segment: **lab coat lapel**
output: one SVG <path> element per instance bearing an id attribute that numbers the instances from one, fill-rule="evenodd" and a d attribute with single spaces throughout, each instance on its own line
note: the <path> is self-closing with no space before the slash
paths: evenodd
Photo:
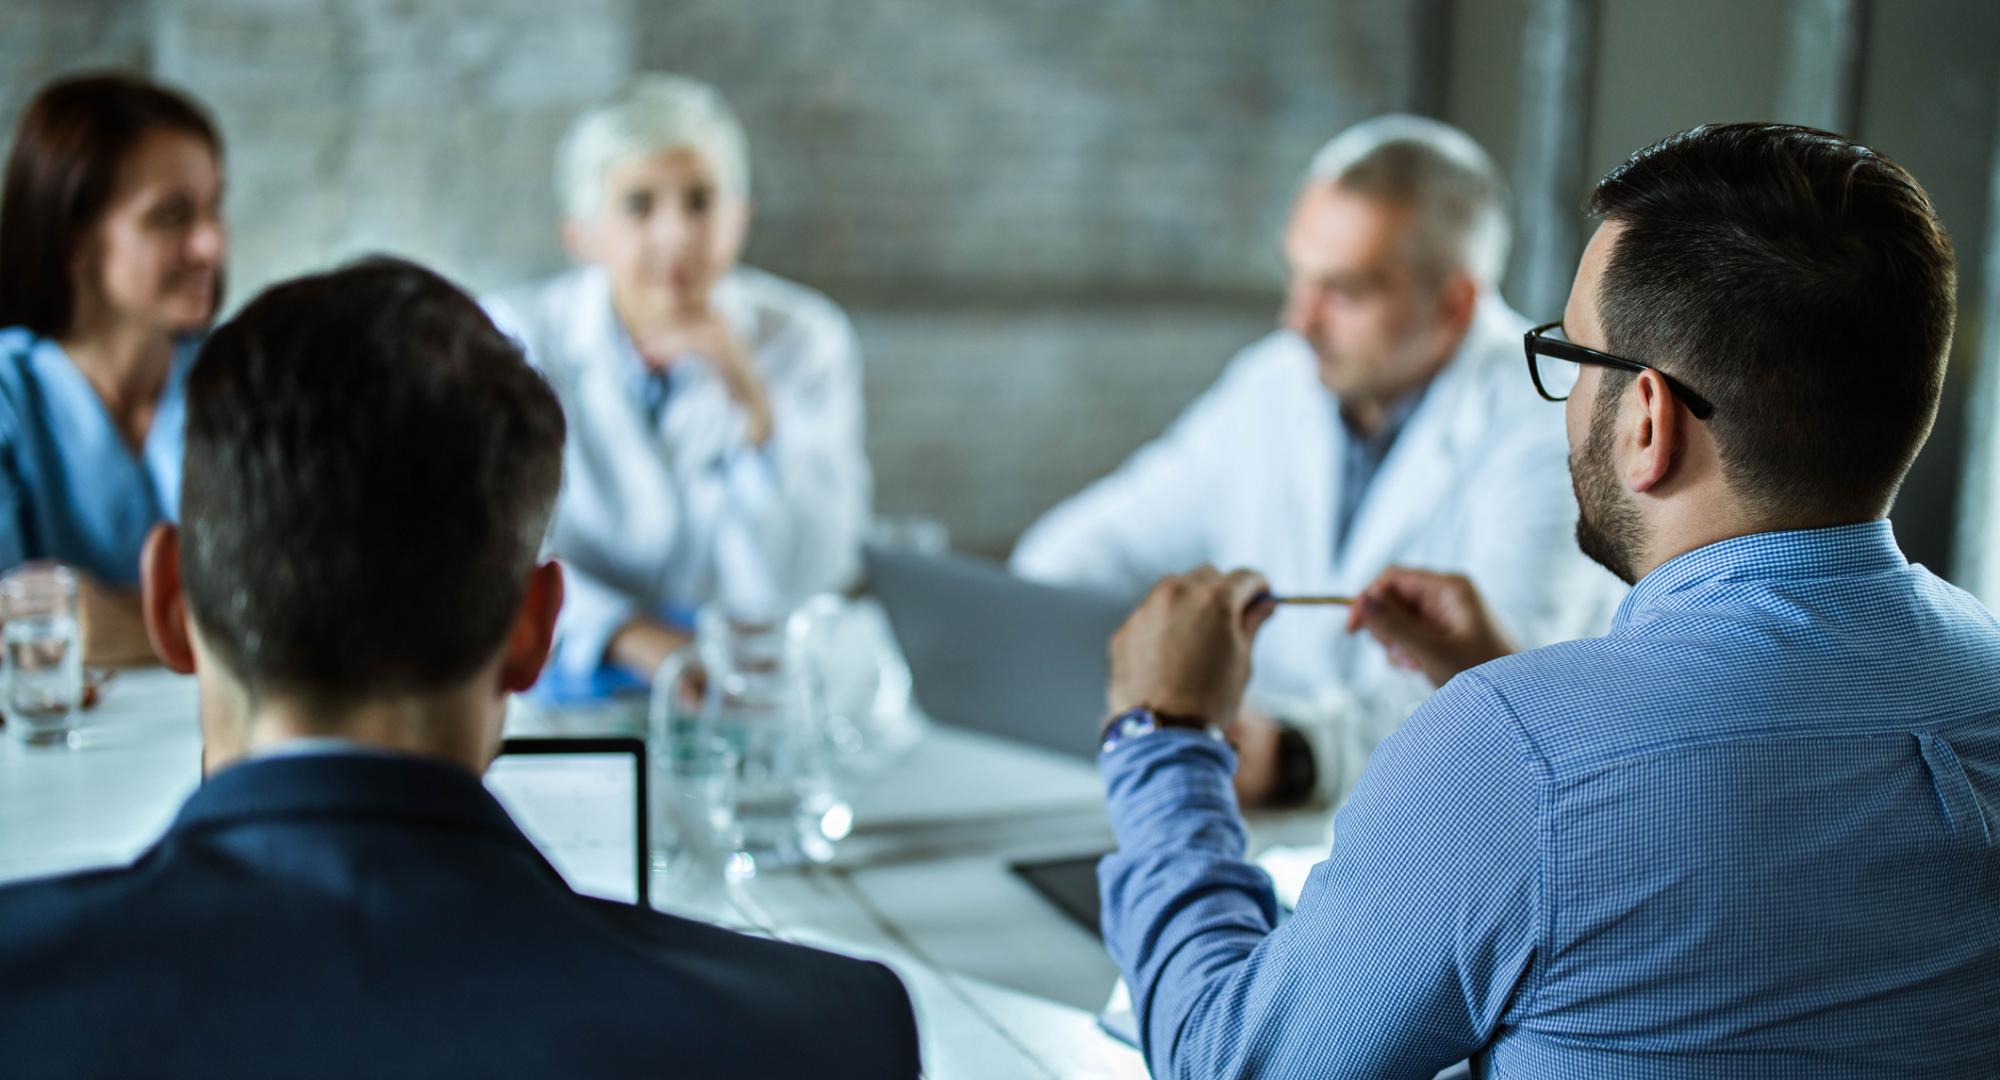
<path id="1" fill-rule="evenodd" d="M 572 417 L 573 430 L 569 439 L 569 512 L 598 522 L 587 531 L 592 535 L 619 538 L 631 551 L 648 553 L 638 561 L 607 550 L 598 561 L 637 570 L 637 566 L 657 563 L 656 551 L 672 549 L 679 521 L 674 503 L 658 494 L 672 489 L 671 467 L 663 440 L 653 433 L 645 407 L 632 393 L 629 368 L 631 344 L 611 305 L 608 280 L 601 270 L 592 269 L 582 277 L 568 309 L 572 314 L 564 333 L 578 405 Z"/>
<path id="2" fill-rule="evenodd" d="M 1289 480 L 1290 498 L 1274 510 L 1282 516 L 1262 526 L 1295 536 L 1296 542 L 1286 545 L 1290 557 L 1285 563 L 1264 570 L 1277 587 L 1300 593 L 1322 591 L 1329 587 L 1334 569 L 1334 507 L 1339 505 L 1342 470 L 1338 467 L 1345 450 L 1334 403 L 1318 377 L 1316 361 L 1302 345 L 1300 350 L 1301 386 L 1282 406 L 1289 413 L 1287 453 L 1292 466 L 1284 471 Z M 1270 547 L 1268 538 L 1257 538 L 1262 547 Z"/>
<path id="3" fill-rule="evenodd" d="M 571 355 L 575 357 L 591 408 L 591 423 L 614 426 L 616 442 L 643 437 L 651 425 L 644 405 L 632 392 L 632 371 L 633 347 L 612 306 L 608 277 L 594 267 L 582 283 L 575 305 L 576 316 L 569 325 Z"/>
<path id="4" fill-rule="evenodd" d="M 1222 502 L 1222 534 L 1231 538 L 1215 555 L 1231 566 L 1251 566 L 1285 592 L 1312 592 L 1326 588 L 1334 570 L 1334 508 L 1340 482 L 1340 424 L 1334 423 L 1334 404 L 1319 381 L 1318 364 L 1305 342 L 1287 334 L 1274 334 L 1262 347 L 1282 351 L 1282 376 L 1240 405 L 1240 445 L 1229 451 L 1239 455 L 1234 489 Z"/>
<path id="5" fill-rule="evenodd" d="M 1244 447 L 1237 484 L 1229 502 L 1244 501 L 1246 510 L 1228 516 L 1236 540 L 1222 561 L 1256 569 L 1281 593 L 1310 594 L 1332 591 L 1334 572 L 1334 509 L 1339 499 L 1341 439 L 1333 398 L 1319 381 L 1316 360 L 1304 342 L 1288 336 L 1274 340 L 1273 347 L 1288 349 L 1284 378 L 1247 406 L 1251 411 L 1242 418 Z M 1330 671 L 1332 644 L 1344 622 L 1344 609 L 1300 608 L 1286 612 L 1280 631 L 1260 633 L 1253 650 L 1259 693 L 1308 697 L 1316 693 L 1316 681 L 1288 678 L 1283 674 Z"/>
<path id="6" fill-rule="evenodd" d="M 1461 354 L 1437 376 L 1371 483 L 1351 527 L 1351 533 L 1337 561 L 1336 586 L 1343 591 L 1362 588 L 1387 565 L 1406 557 L 1410 541 L 1443 507 L 1462 471 L 1457 464 L 1464 407 L 1470 399 L 1471 357 Z"/>

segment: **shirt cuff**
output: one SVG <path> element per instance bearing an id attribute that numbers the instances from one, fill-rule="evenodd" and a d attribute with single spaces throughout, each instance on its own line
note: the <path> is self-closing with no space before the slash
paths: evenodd
<path id="1" fill-rule="evenodd" d="M 1227 744 L 1199 731 L 1164 729 L 1124 741 L 1099 756 L 1099 767 L 1107 788 L 1107 809 L 1121 852 L 1164 847 L 1198 849 L 1232 858 L 1243 858 L 1248 837 L 1237 809 L 1232 781 L 1237 759 Z"/>

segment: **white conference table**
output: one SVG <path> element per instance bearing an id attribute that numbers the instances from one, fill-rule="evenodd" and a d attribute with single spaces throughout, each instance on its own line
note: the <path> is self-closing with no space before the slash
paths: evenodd
<path id="1" fill-rule="evenodd" d="M 1094 1017 L 1118 976 L 1097 938 L 1067 919 L 1006 868 L 1009 861 L 1106 851 L 1111 840 L 1097 775 L 1089 763 L 977 733 L 929 724 L 913 747 L 852 792 L 856 827 L 830 865 L 762 874 L 735 892 L 728 911 L 709 914 L 749 930 L 881 960 L 900 972 L 915 999 L 928 1076 L 937 1077 L 1138 1077 L 1146 1074 L 1139 1054 L 1100 1031 Z M 0 882 L 130 861 L 160 833 L 198 781 L 199 741 L 194 682 L 156 669 L 121 673 L 89 719 L 77 750 L 29 750 L 0 738 Z M 1260 843 L 1309 840 L 1321 826 L 1309 812 L 1253 822 Z M 509 721 L 542 732 L 563 718 L 527 710 Z"/>

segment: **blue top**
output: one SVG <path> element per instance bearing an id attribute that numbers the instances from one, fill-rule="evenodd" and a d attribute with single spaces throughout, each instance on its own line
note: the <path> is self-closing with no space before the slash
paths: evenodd
<path id="1" fill-rule="evenodd" d="M 1124 742 L 1100 760 L 1120 849 L 1100 866 L 1106 940 L 1132 986 L 1146 1052 L 1156 1076 L 1425 1076 L 1470 1055 L 1492 1076 L 1970 1076 L 2000 1072 L 2000 626 L 1976 600 L 1902 558 L 1887 523 L 1734 538 L 1672 559 L 1633 589 L 1605 638 L 1556 645 L 1491 663 L 1452 680 L 1380 747 L 1338 822 L 1331 856 L 1312 871 L 1296 915 L 1275 931 L 1271 884 L 1243 858 L 1246 837 L 1232 802 L 1228 748 L 1198 734 L 1173 730 Z"/>
<path id="2" fill-rule="evenodd" d="M 184 437 L 186 377 L 198 349 L 192 338 L 178 346 L 142 452 L 133 454 L 92 386 L 57 343 L 17 326 L 0 330 L 0 569 L 47 557 L 75 566 L 110 586 L 137 587 L 141 548 L 150 529 L 161 520 L 177 521 Z"/>

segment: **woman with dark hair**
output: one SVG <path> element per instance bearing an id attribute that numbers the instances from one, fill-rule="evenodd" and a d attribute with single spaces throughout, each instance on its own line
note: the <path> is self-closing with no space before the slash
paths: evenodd
<path id="1" fill-rule="evenodd" d="M 138 610 L 139 551 L 154 523 L 177 518 L 183 430 L 183 387 L 198 339 L 218 309 L 227 238 L 220 218 L 222 143 L 203 109 L 174 92 L 133 76 L 105 74 L 65 78 L 42 88 L 19 119 L 0 195 L 0 571 L 34 558 L 67 563 L 80 577 L 84 654 L 93 663 L 144 662 L 153 657 Z"/>

